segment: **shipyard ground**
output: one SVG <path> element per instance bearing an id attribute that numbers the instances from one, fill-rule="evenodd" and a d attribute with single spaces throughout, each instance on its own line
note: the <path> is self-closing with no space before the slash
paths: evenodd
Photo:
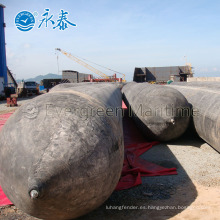
<path id="1" fill-rule="evenodd" d="M 115 192 L 110 197 L 100 208 L 77 220 L 99 220 L 103 219 L 112 220 L 116 219 L 123 220 L 138 220 L 153 219 L 157 220 L 164 219 L 210 219 L 215 220 L 219 219 L 220 213 L 219 207 L 220 205 L 220 154 L 213 149 L 202 140 L 189 132 L 177 140 L 165 144 L 161 144 L 153 147 L 141 157 L 153 163 L 159 164 L 165 167 L 177 167 L 178 175 L 163 176 L 155 177 L 147 177 L 143 178 L 143 184 L 132 189 Z M 30 217 L 14 206 L 0 207 L 0 219 L 11 220 L 19 219 L 24 220 L 33 220 L 38 218 Z M 6 112 L 13 111 L 17 108 L 9 108 L 5 107 L 5 102 L 0 102 L 0 114 Z M 28 100 L 25 99 L 18 102 L 18 104 L 22 104 Z"/>

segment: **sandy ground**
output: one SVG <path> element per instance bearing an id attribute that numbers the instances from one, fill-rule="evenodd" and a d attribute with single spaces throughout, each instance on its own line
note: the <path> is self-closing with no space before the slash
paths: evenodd
<path id="1" fill-rule="evenodd" d="M 7 107 L 7 105 L 5 104 L 7 104 L 6 100 L 2 101 L 0 101 L 0 114 L 4 114 L 6 113 L 15 111 L 17 109 L 23 104 L 27 102 L 31 99 L 37 96 L 29 96 L 31 97 L 23 98 L 18 98 L 17 102 L 18 106 L 11 107 Z"/>
<path id="2" fill-rule="evenodd" d="M 186 209 L 181 213 L 178 214 L 172 218 L 171 219 L 181 220 L 182 219 L 193 219 L 216 220 L 220 218 L 220 212 L 219 208 L 220 202 L 220 187 L 205 187 L 205 186 L 194 183 L 194 185 L 197 191 L 198 195 L 194 202 Z"/>
<path id="3" fill-rule="evenodd" d="M 102 206 L 85 216 L 80 217 L 78 220 L 100 220 L 104 219 L 111 220 L 132 220 L 153 219 L 157 220 L 170 219 L 174 220 L 186 219 L 195 220 L 199 219 L 210 220 L 220 219 L 220 154 L 199 138 L 194 134 L 189 132 L 177 140 L 165 144 L 161 144 L 153 147 L 148 151 L 142 155 L 142 158 L 165 167 L 177 167 L 178 175 L 151 177 L 144 177 L 142 185 L 126 190 L 115 192 L 110 197 Z M 19 219 L 24 220 L 32 220 L 36 219 L 25 214 L 14 206 L 0 208 L 0 219 L 11 220 Z"/>

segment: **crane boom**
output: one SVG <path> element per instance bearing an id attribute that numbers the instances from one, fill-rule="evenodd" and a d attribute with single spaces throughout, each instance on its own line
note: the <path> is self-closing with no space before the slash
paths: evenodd
<path id="1" fill-rule="evenodd" d="M 85 62 L 76 57 L 69 53 L 59 48 L 54 49 L 57 50 L 61 52 L 61 53 L 65 55 L 69 58 L 73 60 L 83 66 L 95 73 L 103 78 L 108 79 L 109 79 L 109 76 L 108 76 L 102 72 L 96 69 Z"/>

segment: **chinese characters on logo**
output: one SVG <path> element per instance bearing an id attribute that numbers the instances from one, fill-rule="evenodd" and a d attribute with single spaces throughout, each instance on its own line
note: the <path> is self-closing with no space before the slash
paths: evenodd
<path id="1" fill-rule="evenodd" d="M 77 25 L 73 23 L 68 20 L 67 15 L 69 14 L 68 12 L 61 9 L 61 13 L 59 15 L 58 20 L 57 18 L 56 22 L 52 19 L 53 17 L 53 15 L 49 15 L 49 9 L 45 9 L 45 13 L 42 14 L 42 19 L 39 21 L 41 22 L 39 26 L 37 27 L 40 28 L 41 28 L 44 23 L 45 27 L 48 27 L 48 23 L 51 23 L 49 24 L 53 25 L 53 29 L 59 28 L 57 29 L 62 30 L 64 30 L 68 28 L 68 25 L 75 26 Z"/>
<path id="2" fill-rule="evenodd" d="M 55 23 L 52 19 L 53 15 L 52 14 L 49 18 L 49 9 L 45 9 L 46 12 L 41 16 L 44 17 L 40 20 L 41 22 L 39 26 L 37 27 L 40 28 L 44 22 L 46 27 L 48 26 L 48 22 L 49 20 L 52 24 L 53 26 Z"/>
<path id="3" fill-rule="evenodd" d="M 39 29 L 43 27 L 47 28 L 50 27 L 53 29 L 57 29 L 62 31 L 68 28 L 69 26 L 76 27 L 77 25 L 68 20 L 68 12 L 61 9 L 59 14 L 58 15 L 56 20 L 56 17 L 52 14 L 50 13 L 50 9 L 46 8 L 48 9 L 44 9 L 45 11 L 41 16 L 38 27 Z M 15 24 L 19 31 L 27 31 L 32 30 L 36 22 L 35 17 L 39 15 L 38 14 L 37 12 L 32 13 L 28 11 L 22 11 L 17 14 L 15 18 Z"/>

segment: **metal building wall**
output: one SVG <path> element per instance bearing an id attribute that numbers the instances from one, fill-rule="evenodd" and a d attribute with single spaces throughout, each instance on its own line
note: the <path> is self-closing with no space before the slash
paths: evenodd
<path id="1" fill-rule="evenodd" d="M 159 81 L 164 82 L 170 80 L 170 76 L 174 75 L 178 75 L 180 74 L 189 72 L 189 68 L 186 66 L 170 66 L 166 67 L 146 67 L 146 78 L 148 82 L 148 76 L 151 76 L 151 73 L 156 79 L 156 81 L 161 82 Z"/>
<path id="2" fill-rule="evenodd" d="M 89 74 L 79 73 L 77 71 L 69 70 L 63 70 L 62 73 L 62 79 L 67 79 L 72 83 L 76 83 L 77 81 L 77 73 L 78 75 L 78 80 L 79 82 L 83 82 L 84 80 L 88 80 L 88 78 Z"/>
<path id="3" fill-rule="evenodd" d="M 189 67 L 187 66 L 170 66 L 166 67 L 151 67 L 135 68 L 133 81 L 140 82 L 156 81 L 159 82 L 165 82 L 169 80 L 170 80 L 170 76 L 174 75 L 185 74 L 190 72 Z"/>
<path id="4" fill-rule="evenodd" d="M 63 70 L 62 73 L 62 79 L 67 79 L 71 82 L 77 82 L 77 74 L 80 74 L 76 71 L 68 70 Z"/>
<path id="5" fill-rule="evenodd" d="M 7 84 L 7 75 L 6 58 L 5 43 L 5 39 L 4 22 L 4 8 L 6 7 L 0 4 L 0 77 L 3 77 L 4 79 L 4 83 Z"/>

